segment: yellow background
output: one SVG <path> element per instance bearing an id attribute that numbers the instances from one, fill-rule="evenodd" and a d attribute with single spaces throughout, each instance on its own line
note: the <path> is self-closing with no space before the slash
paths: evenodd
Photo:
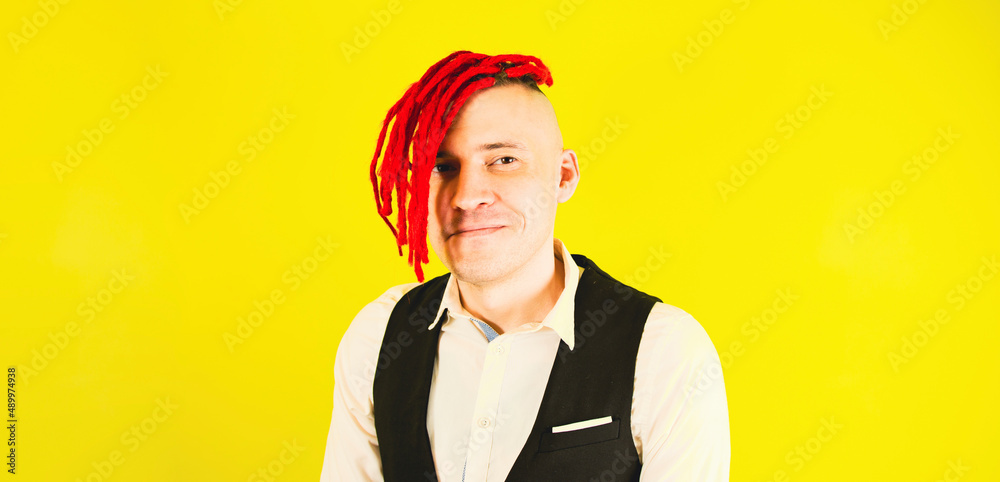
<path id="1" fill-rule="evenodd" d="M 556 83 L 547 92 L 557 109 L 567 147 L 579 148 L 585 163 L 578 192 L 559 212 L 555 235 L 613 275 L 690 312 L 705 327 L 723 358 L 731 421 L 733 480 L 858 480 L 939 480 L 955 461 L 970 468 L 961 480 L 997 480 L 999 283 L 981 259 L 1000 253 L 1000 135 L 1000 5 L 989 1 L 889 0 L 841 2 L 762 1 L 652 2 L 631 5 L 604 0 L 433 3 L 428 0 L 329 2 L 181 2 L 69 1 L 51 15 L 35 0 L 10 0 L 0 6 L 0 107 L 0 362 L 24 368 L 47 349 L 42 370 L 22 370 L 18 379 L 18 475 L 2 480 L 248 480 L 258 469 L 281 468 L 280 480 L 318 480 L 332 407 L 334 355 L 339 339 L 356 312 L 390 286 L 415 280 L 375 209 L 367 170 L 384 112 L 430 64 L 454 50 L 536 54 L 551 68 Z M 276 289 L 285 300 L 238 345 L 225 340 Z M 196 216 L 181 211 L 232 160 L 239 169 Z M 275 109 L 291 114 L 251 161 L 243 143 L 271 124 Z M 957 135 L 917 179 L 909 163 L 935 145 L 941 128 Z M 771 138 L 778 148 L 736 187 L 733 172 Z M 69 173 L 65 156 L 103 126 L 110 128 Z M 769 313 L 781 289 L 798 297 L 786 311 Z M 928 336 L 920 328 L 941 309 L 950 320 Z M 790 114 L 810 117 L 788 137 L 779 122 Z M 107 477 L 96 476 L 114 450 L 125 460 Z M 875 215 L 859 235 L 844 226 L 858 223 L 859 209 Z M 309 260 L 322 246 L 318 238 L 337 245 L 326 261 Z M 101 295 L 106 303 L 89 319 L 81 305 Z M 824 419 L 844 426 L 817 445 Z M 922 343 L 898 364 L 889 357 L 904 352 L 904 338 Z M 981 289 L 959 306 L 957 284 Z M 150 434 L 138 444 L 126 434 L 144 423 Z M 878 200 L 895 182 L 905 190 L 890 202 Z M 121 95 L 142 97 L 124 118 Z M 812 87 L 833 93 L 808 107 Z M 304 448 L 279 464 L 286 442 Z M 157 411 L 157 400 L 177 406 L 168 417 Z M 754 319 L 774 322 L 753 337 Z M 664 264 L 651 257 L 657 249 L 671 254 Z M 307 278 L 293 273 L 304 264 L 315 269 Z M 114 273 L 135 277 L 122 288 Z M 434 258 L 428 276 L 445 272 Z M 628 126 L 609 136 L 608 122 Z"/>

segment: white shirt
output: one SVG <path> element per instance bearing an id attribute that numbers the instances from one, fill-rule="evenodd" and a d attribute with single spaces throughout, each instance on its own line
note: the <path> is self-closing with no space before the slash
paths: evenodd
<path id="1" fill-rule="evenodd" d="M 444 482 L 463 481 L 471 482 L 504 481 L 531 433 L 560 340 L 574 348 L 575 296 L 582 271 L 559 238 L 554 240 L 554 254 L 564 262 L 565 287 L 553 308 L 541 322 L 528 323 L 488 341 L 487 336 L 461 304 L 457 279 L 450 275 L 433 328 L 447 307 L 449 316 L 443 321 L 428 403 L 427 428 L 438 479 Z M 656 303 L 648 316 L 637 353 L 630 427 L 642 467 L 640 481 L 728 481 L 730 462 L 730 438 L 727 402 L 719 357 L 705 330 L 691 315 L 669 304 Z M 419 282 L 394 286 L 358 312 L 339 344 L 334 369 L 333 412 L 320 481 L 382 481 L 380 456 L 373 415 L 373 378 L 389 316 L 396 302 Z"/>

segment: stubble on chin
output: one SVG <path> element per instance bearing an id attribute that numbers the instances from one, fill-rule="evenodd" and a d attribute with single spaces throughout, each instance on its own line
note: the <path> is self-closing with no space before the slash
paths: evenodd
<path id="1" fill-rule="evenodd" d="M 493 251 L 480 252 L 451 260 L 450 271 L 459 279 L 466 283 L 482 285 L 503 281 L 510 276 L 527 262 L 529 255 L 529 248 L 522 239 L 506 243 L 498 243 Z"/>
<path id="2" fill-rule="evenodd" d="M 481 284 L 490 282 L 496 280 L 504 275 L 504 267 L 501 265 L 503 261 L 502 257 L 482 256 L 475 257 L 465 257 L 459 260 L 453 262 L 450 270 L 456 277 L 464 282 L 474 284 Z"/>

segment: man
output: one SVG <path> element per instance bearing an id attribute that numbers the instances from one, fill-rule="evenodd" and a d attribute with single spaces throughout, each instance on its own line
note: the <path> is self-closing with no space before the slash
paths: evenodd
<path id="1" fill-rule="evenodd" d="M 491 56 L 457 51 L 433 66 L 388 113 L 370 171 L 380 215 L 391 214 L 391 195 L 395 190 L 399 207 L 397 228 L 387 221 L 400 246 L 408 244 L 419 282 L 394 286 L 360 311 L 343 337 L 336 355 L 333 412 L 322 475 L 322 481 L 406 480 L 479 481 L 657 481 L 728 480 L 730 449 L 727 404 L 718 355 L 702 326 L 686 312 L 616 281 L 585 256 L 571 253 L 553 233 L 557 205 L 571 198 L 581 178 L 576 153 L 564 148 L 554 109 L 537 84 L 553 84 L 547 68 L 537 58 L 517 55 Z M 423 282 L 421 263 L 426 261 L 425 237 L 450 273 Z M 375 169 L 388 131 L 388 142 L 380 170 Z"/>

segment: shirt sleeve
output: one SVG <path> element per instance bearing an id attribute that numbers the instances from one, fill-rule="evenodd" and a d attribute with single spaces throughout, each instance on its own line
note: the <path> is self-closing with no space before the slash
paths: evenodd
<path id="1" fill-rule="evenodd" d="M 381 461 L 374 421 L 372 390 L 374 374 L 381 344 L 391 311 L 402 295 L 419 283 L 409 283 L 391 288 L 378 298 L 367 305 L 356 315 L 341 340 L 336 353 L 334 371 L 333 408 L 321 476 L 321 482 L 360 481 L 382 481 Z"/>
<path id="2" fill-rule="evenodd" d="M 692 316 L 680 309 L 663 303 L 656 303 L 646 322 L 637 357 L 632 418 L 633 433 L 642 466 L 640 482 L 703 481 L 720 482 L 729 480 L 730 458 L 730 438 L 728 409 L 721 364 L 716 350 L 705 330 Z"/>

